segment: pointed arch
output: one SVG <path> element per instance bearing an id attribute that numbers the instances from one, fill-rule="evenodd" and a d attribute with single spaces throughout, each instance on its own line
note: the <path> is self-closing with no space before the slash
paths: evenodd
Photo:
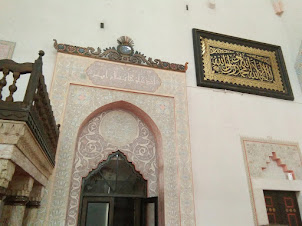
<path id="1" fill-rule="evenodd" d="M 81 183 L 83 178 L 87 176 L 90 171 L 96 169 L 100 162 L 101 162 L 108 157 L 109 154 L 118 150 L 111 150 L 106 152 L 102 159 L 98 159 L 82 160 L 78 157 L 79 147 L 79 142 L 80 136 L 84 129 L 88 124 L 92 120 L 104 112 L 112 110 L 123 110 L 131 113 L 136 116 L 146 125 L 153 135 L 155 140 L 155 149 L 157 154 L 156 159 L 158 170 L 157 180 L 158 188 L 158 192 L 159 204 L 158 208 L 159 212 L 159 218 L 160 222 L 164 222 L 164 171 L 163 167 L 164 165 L 162 155 L 163 157 L 162 148 L 162 140 L 160 132 L 156 124 L 148 114 L 138 107 L 128 102 L 121 100 L 104 105 L 89 114 L 81 124 L 78 131 L 77 136 L 76 146 L 73 163 L 74 162 L 70 187 L 70 191 L 68 204 L 67 208 L 66 225 L 74 225 L 77 223 L 78 217 L 79 204 L 81 191 Z M 80 167 L 81 163 L 86 166 Z M 122 153 L 124 154 L 128 157 L 126 153 Z M 77 171 L 76 168 L 76 164 L 77 166 Z M 91 165 L 91 161 L 93 162 Z"/>

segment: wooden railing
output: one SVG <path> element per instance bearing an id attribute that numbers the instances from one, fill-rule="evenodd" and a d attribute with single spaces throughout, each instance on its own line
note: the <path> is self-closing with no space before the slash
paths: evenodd
<path id="1" fill-rule="evenodd" d="M 26 122 L 29 127 L 52 164 L 55 165 L 55 157 L 59 133 L 59 129 L 56 124 L 47 91 L 42 70 L 42 56 L 44 56 L 44 52 L 39 50 L 39 58 L 33 63 L 26 63 L 20 64 L 8 59 L 0 60 L 0 72 L 4 73 L 0 83 L 0 119 L 9 120 L 22 121 Z M 30 75 L 26 91 L 24 96 L 23 101 L 14 101 L 14 95 L 17 90 L 17 81 L 22 75 L 30 73 Z M 13 81 L 8 88 L 9 93 L 6 98 L 3 97 L 4 93 L 3 89 L 7 84 L 7 79 L 12 73 Z"/>

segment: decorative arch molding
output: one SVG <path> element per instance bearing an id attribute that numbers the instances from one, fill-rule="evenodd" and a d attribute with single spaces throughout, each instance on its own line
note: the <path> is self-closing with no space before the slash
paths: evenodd
<path id="1" fill-rule="evenodd" d="M 281 167 L 284 173 L 292 173 L 294 181 L 295 179 L 295 175 L 293 170 L 289 170 L 287 166 L 287 165 L 282 163 L 280 158 L 278 158 L 276 153 L 274 152 L 273 151 L 271 155 L 269 155 L 269 160 L 265 163 L 267 163 L 267 166 L 263 167 L 262 166 L 262 170 L 266 170 L 268 166 L 271 162 L 271 160 L 276 162 L 279 167 Z"/>
<path id="2" fill-rule="evenodd" d="M 164 205 L 164 192 L 163 177 L 163 167 L 162 158 L 158 158 L 158 152 L 161 152 L 161 143 L 156 142 L 161 140 L 161 136 L 157 127 L 151 118 L 142 110 L 136 106 L 126 101 L 117 101 L 105 105 L 97 109 L 87 116 L 81 125 L 78 131 L 73 168 L 72 172 L 69 198 L 67 210 L 66 225 L 76 225 L 78 219 L 78 215 L 80 199 L 82 181 L 89 173 L 97 168 L 101 162 L 106 161 L 110 155 L 118 151 L 124 154 L 131 163 L 135 166 L 135 170 L 141 173 L 143 177 L 148 183 L 148 196 L 159 196 L 160 207 Z M 122 117 L 131 117 L 136 120 L 131 123 L 137 123 L 138 135 L 128 144 L 119 146 L 109 141 L 100 133 L 102 125 L 106 116 L 114 112 L 123 113 Z M 158 184 L 162 192 L 158 195 Z M 117 118 L 119 124 L 124 123 Z M 141 152 L 139 148 L 145 148 Z M 158 164 L 161 166 L 161 170 L 159 170 Z M 123 134 L 128 136 L 130 134 Z"/>
<path id="3" fill-rule="evenodd" d="M 154 134 L 158 151 L 161 151 L 162 143 L 161 138 L 161 134 L 159 129 L 150 116 L 144 111 L 142 109 L 131 103 L 123 100 L 119 100 L 102 106 L 91 113 L 87 116 L 80 126 L 79 131 L 93 118 L 97 115 L 103 112 L 111 110 L 120 109 L 131 112 L 131 113 L 135 115 L 143 121 L 151 131 Z"/>

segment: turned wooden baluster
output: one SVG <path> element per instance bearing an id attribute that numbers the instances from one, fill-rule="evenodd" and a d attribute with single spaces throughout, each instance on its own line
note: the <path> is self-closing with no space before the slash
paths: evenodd
<path id="1" fill-rule="evenodd" d="M 56 127 L 55 123 L 51 120 L 51 117 L 53 113 L 51 109 L 51 107 L 49 99 L 47 92 L 46 86 L 45 85 L 44 76 L 41 76 L 39 80 L 38 90 L 36 95 L 40 98 L 37 99 L 41 102 L 39 102 L 40 106 L 39 107 L 39 111 L 41 115 L 43 122 L 45 122 L 44 126 L 47 128 L 47 133 L 49 137 L 51 145 L 52 145 L 54 149 L 56 145 L 56 135 L 55 137 L 56 131 Z"/>
<path id="2" fill-rule="evenodd" d="M 5 87 L 7 83 L 6 78 L 6 77 L 9 73 L 9 70 L 7 69 L 3 69 L 3 76 L 1 80 L 0 81 L 0 100 L 2 100 L 2 93 L 3 87 Z"/>
<path id="3" fill-rule="evenodd" d="M 51 139 L 51 130 L 49 122 L 49 115 L 47 114 L 48 112 L 46 107 L 45 98 L 43 94 L 40 82 L 34 95 L 34 103 L 35 103 L 34 107 L 40 120 L 43 125 L 44 129 L 45 127 L 45 132 L 49 138 L 51 143 L 51 146 L 53 146 Z"/>
<path id="4" fill-rule="evenodd" d="M 11 102 L 13 102 L 14 101 L 13 96 L 14 92 L 15 93 L 17 89 L 16 83 L 17 81 L 20 77 L 20 72 L 14 72 L 13 75 L 14 80 L 13 81 L 12 85 L 9 86 L 10 95 L 6 98 L 6 101 Z"/>

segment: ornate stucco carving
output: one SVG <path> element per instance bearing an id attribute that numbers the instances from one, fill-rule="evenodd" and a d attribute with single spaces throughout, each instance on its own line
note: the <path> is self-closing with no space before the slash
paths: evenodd
<path id="1" fill-rule="evenodd" d="M 43 151 L 28 127 L 25 122 L 14 121 L 6 120 L 0 120 L 0 144 L 7 144 L 16 146 L 22 153 L 26 158 L 30 160 L 37 169 L 42 172 L 43 175 L 48 178 L 52 174 L 53 167 L 45 155 Z"/>
<path id="2" fill-rule="evenodd" d="M 187 112 L 186 87 L 185 74 L 171 71 L 152 68 L 161 80 L 161 85 L 154 93 L 150 93 L 109 87 L 101 87 L 93 84 L 86 74 L 87 68 L 95 61 L 119 65 L 121 64 L 87 57 L 58 53 L 51 92 L 51 100 L 54 106 L 53 110 L 57 121 L 62 125 L 58 147 L 56 169 L 53 181 L 47 196 L 43 200 L 38 215 L 41 225 L 46 218 L 45 225 L 65 225 L 66 221 L 68 201 L 69 196 L 73 162 L 78 130 L 85 119 L 94 111 L 110 104 L 122 101 L 140 109 L 151 119 L 158 129 L 161 137 L 160 161 L 163 161 L 158 166 L 159 180 L 164 188 L 158 193 L 164 197 L 163 206 L 159 202 L 160 214 L 164 214 L 164 220 L 163 224 L 176 226 L 181 225 L 195 225 L 195 219 L 190 149 L 189 144 L 189 132 Z"/>
<path id="3" fill-rule="evenodd" d="M 276 163 L 278 162 L 274 161 L 270 156 L 270 162 L 268 162 L 266 167 L 264 169 L 263 167 L 262 178 L 273 179 L 287 179 L 287 178 L 286 174 L 281 166 Z"/>
<path id="4" fill-rule="evenodd" d="M 135 165 L 135 169 L 141 173 L 148 182 L 148 197 L 158 196 L 157 179 L 158 171 L 154 137 L 147 126 L 136 116 L 123 110 L 110 110 L 101 113 L 89 121 L 80 133 L 77 146 L 78 147 L 75 154 L 74 169 L 72 175 L 71 188 L 72 192 L 70 193 L 68 209 L 68 215 L 67 219 L 68 225 L 72 225 L 76 221 L 77 217 L 78 207 L 80 195 L 81 183 L 83 177 L 87 176 L 89 172 L 97 167 L 99 163 L 106 160 L 110 154 L 118 150 L 127 156 L 127 159 Z"/>
<path id="5" fill-rule="evenodd" d="M 298 172 L 301 171 L 301 160 L 299 150 L 297 145 L 285 145 L 277 143 L 273 143 L 268 141 L 267 142 L 245 141 L 245 147 L 248 161 L 250 176 L 257 178 L 261 178 L 263 173 L 263 169 L 267 167 L 267 162 L 270 162 L 270 156 L 273 156 L 273 152 L 279 158 L 283 165 L 286 165 L 288 170 L 292 171 L 296 174 L 296 179 L 302 179 Z"/>
<path id="6" fill-rule="evenodd" d="M 0 187 L 7 188 L 9 183 L 10 182 L 15 171 L 15 164 L 10 161 L 11 160 L 4 159 L 0 159 Z"/>
<path id="7" fill-rule="evenodd" d="M 126 145 L 131 142 L 138 137 L 139 133 L 139 126 L 137 122 L 137 119 L 134 117 L 129 113 L 124 111 L 111 111 L 106 114 L 104 114 L 99 125 L 99 134 L 108 142 L 119 147 Z"/>
<path id="8" fill-rule="evenodd" d="M 88 57 L 101 59 L 105 59 L 124 63 L 141 65 L 144 66 L 162 69 L 176 71 L 185 72 L 187 69 L 187 63 L 184 65 L 166 62 L 159 59 L 152 60 L 152 58 L 148 58 L 143 54 L 137 51 L 132 50 L 130 54 L 123 54 L 119 49 L 119 45 L 117 48 L 113 47 L 107 48 L 102 51 L 99 46 L 95 52 L 95 49 L 91 47 L 86 47 L 72 46 L 68 44 L 58 44 L 56 39 L 54 39 L 54 48 L 59 52 Z"/>

